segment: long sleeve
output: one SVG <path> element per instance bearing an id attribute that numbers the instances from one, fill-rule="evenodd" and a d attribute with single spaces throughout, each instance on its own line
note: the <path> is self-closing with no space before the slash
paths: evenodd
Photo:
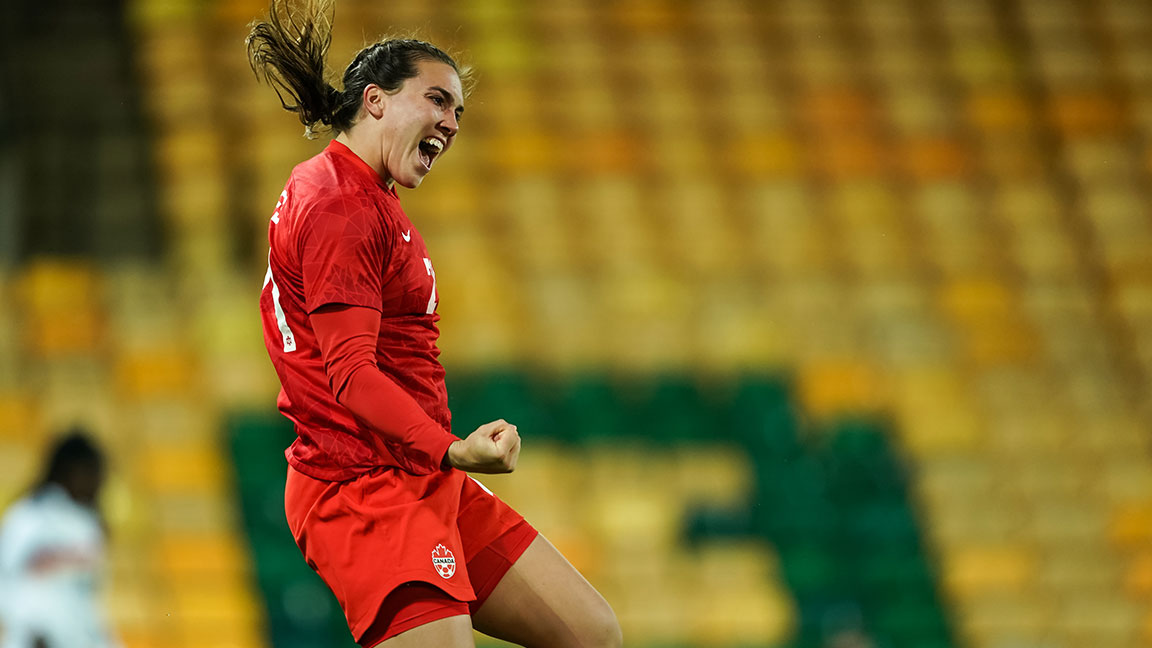
<path id="1" fill-rule="evenodd" d="M 412 397 L 378 368 L 375 358 L 380 313 L 370 307 L 330 305 L 313 312 L 309 318 L 318 341 L 330 387 L 337 401 L 363 423 L 379 434 L 391 445 L 398 447 L 402 456 L 396 457 L 406 471 L 416 474 L 426 474 L 440 470 L 449 446 L 458 439 L 430 418 Z"/>

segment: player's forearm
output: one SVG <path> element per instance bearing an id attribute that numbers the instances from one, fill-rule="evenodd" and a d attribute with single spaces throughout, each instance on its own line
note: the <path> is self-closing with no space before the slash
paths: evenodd
<path id="1" fill-rule="evenodd" d="M 411 472 L 429 473 L 442 468 L 442 462 L 451 444 L 460 439 L 445 430 L 428 416 L 412 397 L 375 366 L 362 366 L 349 377 L 344 388 L 337 396 L 338 402 L 352 412 L 354 416 L 388 441 L 399 445 L 405 457 L 412 465 Z"/>

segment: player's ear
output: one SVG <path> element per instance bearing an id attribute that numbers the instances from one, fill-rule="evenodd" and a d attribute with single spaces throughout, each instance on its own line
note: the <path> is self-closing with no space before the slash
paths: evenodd
<path id="1" fill-rule="evenodd" d="M 365 88 L 363 96 L 363 105 L 366 111 L 373 117 L 378 119 L 383 116 L 389 96 L 383 89 L 374 84 L 368 84 Z"/>

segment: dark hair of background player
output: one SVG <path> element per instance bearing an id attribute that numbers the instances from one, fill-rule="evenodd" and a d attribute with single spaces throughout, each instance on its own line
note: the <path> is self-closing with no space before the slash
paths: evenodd
<path id="1" fill-rule="evenodd" d="M 339 133 L 350 128 L 358 115 L 364 88 L 373 83 L 389 93 L 398 91 L 405 80 L 418 75 L 417 63 L 427 60 L 436 61 L 450 65 L 466 83 L 470 70 L 460 68 L 452 57 L 437 47 L 421 40 L 406 38 L 385 39 L 362 49 L 348 66 L 343 75 L 343 91 L 338 90 L 325 80 L 325 59 L 330 45 L 333 9 L 332 0 L 309 0 L 295 8 L 286 0 L 272 0 L 267 20 L 253 22 L 246 43 L 250 65 L 257 76 L 274 87 L 285 110 L 296 113 L 306 128 L 306 136 L 312 137 L 315 124 L 321 124 Z"/>
<path id="2" fill-rule="evenodd" d="M 75 501 L 93 507 L 104 478 L 104 453 L 80 427 L 74 427 L 64 436 L 56 440 L 49 453 L 42 476 L 33 489 L 38 492 L 53 484 L 63 487 Z"/>

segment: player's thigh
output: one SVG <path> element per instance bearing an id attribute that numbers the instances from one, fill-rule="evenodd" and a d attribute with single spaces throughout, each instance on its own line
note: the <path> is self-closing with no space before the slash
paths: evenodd
<path id="1" fill-rule="evenodd" d="M 468 615 L 458 615 L 441 619 L 413 628 L 377 644 L 374 648 L 424 648 L 431 646 L 450 648 L 474 648 L 473 630 Z"/>
<path id="2" fill-rule="evenodd" d="M 609 604 L 567 560 L 540 534 L 512 566 L 472 618 L 474 627 L 485 634 L 530 648 L 618 648 L 622 642 L 619 625 Z"/>

